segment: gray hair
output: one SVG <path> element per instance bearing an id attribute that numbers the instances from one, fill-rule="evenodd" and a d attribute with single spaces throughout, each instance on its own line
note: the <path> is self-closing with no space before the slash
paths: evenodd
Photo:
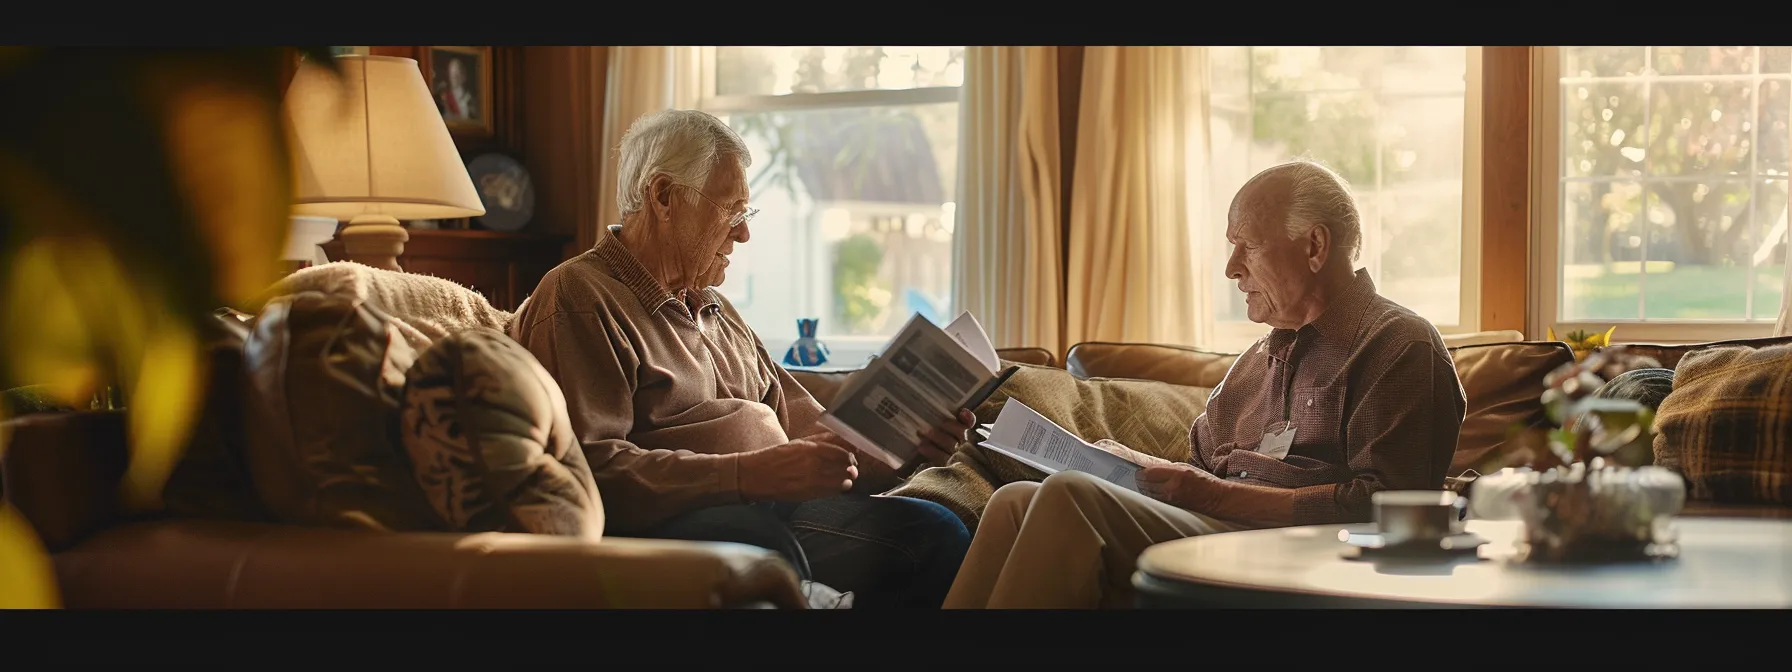
<path id="1" fill-rule="evenodd" d="M 1296 239 L 1307 234 L 1318 225 L 1327 225 L 1332 234 L 1335 249 L 1348 250 L 1351 262 L 1357 260 L 1362 244 L 1362 236 L 1360 215 L 1348 183 L 1343 177 L 1318 162 L 1309 160 L 1296 160 L 1267 169 L 1250 181 L 1276 174 L 1289 182 L 1289 200 L 1285 228 L 1290 239 Z"/>
<path id="2" fill-rule="evenodd" d="M 743 169 L 751 165 L 751 155 L 740 135 L 715 116 L 697 110 L 666 110 L 642 116 L 632 124 L 621 140 L 618 159 L 617 202 L 619 214 L 626 217 L 644 207 L 651 183 L 659 174 L 668 176 L 675 182 L 699 191 L 706 186 L 711 172 L 724 159 L 738 160 Z M 694 203 L 698 195 L 685 195 L 688 202 Z"/>

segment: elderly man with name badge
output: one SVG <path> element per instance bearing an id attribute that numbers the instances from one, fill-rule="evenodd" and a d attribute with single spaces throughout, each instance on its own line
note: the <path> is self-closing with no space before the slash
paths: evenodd
<path id="1" fill-rule="evenodd" d="M 1465 395 L 1441 335 L 1426 319 L 1378 294 L 1366 271 L 1352 269 L 1362 238 L 1358 211 L 1345 180 L 1317 163 L 1299 161 L 1268 168 L 1241 187 L 1229 209 L 1227 239 L 1234 246 L 1224 272 L 1245 293 L 1249 318 L 1273 329 L 1238 358 L 1190 430 L 1190 462 L 1171 463 L 1105 440 L 1097 445 L 1143 464 L 1136 493 L 1082 472 L 1063 471 L 1040 481 L 1002 486 L 991 498 L 945 606 L 949 608 L 1127 608 L 1133 603 L 1131 579 L 1138 556 L 1154 543 L 1239 529 L 1369 521 L 1372 494 L 1381 490 L 1440 489 L 1465 415 Z"/>

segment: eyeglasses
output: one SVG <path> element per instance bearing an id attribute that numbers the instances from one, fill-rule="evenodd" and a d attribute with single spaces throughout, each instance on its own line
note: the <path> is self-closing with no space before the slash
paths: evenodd
<path id="1" fill-rule="evenodd" d="M 747 209 L 737 214 L 729 220 L 728 226 L 732 229 L 753 219 L 760 211 L 758 208 L 747 207 Z M 707 196 L 701 190 L 683 185 L 678 186 L 684 186 L 694 192 L 701 198 L 723 211 L 727 211 L 728 209 Z"/>

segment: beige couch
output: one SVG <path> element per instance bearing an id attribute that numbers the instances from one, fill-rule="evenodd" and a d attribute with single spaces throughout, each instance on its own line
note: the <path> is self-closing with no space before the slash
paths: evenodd
<path id="1" fill-rule="evenodd" d="M 775 552 L 744 545 L 604 537 L 600 542 L 537 534 L 362 531 L 282 524 L 263 511 L 242 467 L 243 445 L 258 427 L 245 407 L 252 376 L 288 377 L 292 370 L 283 360 L 245 352 L 246 326 L 220 317 L 209 334 L 212 379 L 184 459 L 172 478 L 161 510 L 125 512 L 116 493 L 128 460 L 126 411 L 30 414 L 4 423 L 8 446 L 0 456 L 0 494 L 29 520 L 51 554 L 64 605 L 69 608 L 804 608 L 796 571 Z M 280 403 L 305 404 L 311 410 L 336 409 L 302 391 Z M 369 437 L 341 437 L 344 444 Z"/>
<path id="2" fill-rule="evenodd" d="M 1540 430 L 1546 420 L 1540 398 L 1545 374 L 1574 358 L 1565 342 L 1527 341 L 1515 330 L 1445 336 L 1467 397 L 1466 416 L 1449 474 L 1473 476 L 1516 464 L 1525 450 L 1542 450 Z M 1160 382 L 1209 391 L 1221 381 L 1239 354 L 1179 346 L 1131 343 L 1087 342 L 1070 348 L 1063 368 L 1083 379 L 1130 379 Z M 1792 506 L 1688 502 L 1685 515 L 1792 518 Z M 1690 351 L 1738 343 L 1758 346 L 1791 341 L 1792 337 L 1674 345 L 1632 344 L 1631 349 L 1658 359 L 1664 367 L 1672 368 Z M 832 400 L 831 396 L 854 372 L 835 372 L 821 375 L 799 372 L 792 374 L 826 405 Z M 1470 479 L 1453 480 L 1450 487 L 1459 487 Z"/>

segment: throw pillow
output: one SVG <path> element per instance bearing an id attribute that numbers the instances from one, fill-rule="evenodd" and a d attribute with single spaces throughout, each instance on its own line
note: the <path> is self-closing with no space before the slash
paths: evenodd
<path id="1" fill-rule="evenodd" d="M 1679 361 L 1671 391 L 1661 403 L 1657 413 L 1654 452 L 1656 465 L 1679 471 L 1687 481 L 1690 499 L 1728 503 L 1792 504 L 1792 343 L 1757 348 L 1735 346 L 1694 351 Z"/>
<path id="2" fill-rule="evenodd" d="M 522 532 L 600 539 L 604 526 L 603 509 L 593 477 L 570 425 L 565 399 L 558 384 L 528 351 L 497 330 L 474 326 L 437 341 L 422 353 L 406 375 L 401 437 L 412 464 L 413 475 L 435 512 L 453 529 L 470 532 L 489 531 Z"/>
<path id="3" fill-rule="evenodd" d="M 975 411 L 979 423 L 993 422 L 1006 400 L 1017 399 L 1073 434 L 1091 442 L 1109 438 L 1138 451 L 1169 460 L 1186 461 L 1189 457 L 1189 431 L 1195 419 L 1203 412 L 1210 390 L 1153 381 L 1078 377 L 1066 370 L 1042 366 L 1022 365 L 1020 370 Z M 924 469 L 887 494 L 934 501 L 955 512 L 973 531 L 994 489 L 1010 482 L 1042 480 L 1046 474 L 1012 459 L 972 444 L 961 444 L 948 466 Z"/>
<path id="4" fill-rule="evenodd" d="M 407 329 L 394 318 L 350 295 L 303 292 L 271 299 L 253 322 L 244 347 L 248 387 L 247 465 L 258 497 L 274 519 L 286 523 L 394 531 L 445 530 L 414 481 L 399 438 L 400 395 L 416 352 L 406 339 Z"/>

